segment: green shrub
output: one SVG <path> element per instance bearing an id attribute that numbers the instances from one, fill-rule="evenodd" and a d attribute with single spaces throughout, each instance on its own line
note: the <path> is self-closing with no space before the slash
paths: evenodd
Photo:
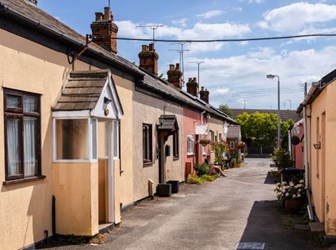
<path id="1" fill-rule="evenodd" d="M 216 175 L 202 175 L 200 178 L 205 181 L 210 181 L 210 182 L 215 180 L 217 177 Z"/>
<path id="2" fill-rule="evenodd" d="M 276 166 L 279 170 L 285 168 L 289 168 L 293 167 L 293 162 L 290 158 L 289 152 L 283 148 L 279 147 L 281 148 L 275 148 L 272 154 L 272 159 Z"/>
<path id="3" fill-rule="evenodd" d="M 209 173 L 211 166 L 209 164 L 203 163 L 201 164 L 195 164 L 194 169 L 196 170 L 197 174 L 197 176 L 201 176 L 204 175 L 209 174 Z"/>
<path id="4" fill-rule="evenodd" d="M 203 179 L 196 175 L 194 175 L 190 176 L 187 180 L 187 183 L 190 184 L 202 184 L 204 183 L 204 179 Z"/>

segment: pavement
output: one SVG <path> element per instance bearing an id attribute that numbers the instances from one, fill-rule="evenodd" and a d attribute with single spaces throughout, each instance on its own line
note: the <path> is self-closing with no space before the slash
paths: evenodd
<path id="1" fill-rule="evenodd" d="M 179 193 L 166 198 L 156 198 L 150 201 L 145 201 L 123 213 L 122 218 L 122 223 L 108 234 L 100 235 L 99 240 L 103 244 L 76 245 L 52 247 L 48 249 L 125 249 L 129 250 L 154 249 L 226 249 L 230 250 L 243 249 L 307 250 L 314 249 L 321 249 L 321 244 L 312 241 L 306 226 L 302 224 L 302 217 L 285 214 L 281 209 L 280 203 L 275 199 L 274 188 L 274 181 L 266 177 L 270 169 L 270 159 L 246 159 L 244 167 L 225 170 L 226 177 L 221 177 L 214 181 L 201 185 L 181 184 Z M 335 249 L 332 247 L 326 247 L 323 249 Z"/>

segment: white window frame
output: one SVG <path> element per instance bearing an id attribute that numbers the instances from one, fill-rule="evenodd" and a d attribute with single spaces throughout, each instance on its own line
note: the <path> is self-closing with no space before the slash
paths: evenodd
<path id="1" fill-rule="evenodd" d="M 66 163 L 70 162 L 73 163 L 97 162 L 98 160 L 98 121 L 96 118 L 80 117 L 73 117 L 69 116 L 71 117 L 57 117 L 53 118 L 53 162 Z M 86 135 L 88 140 L 87 145 L 88 159 L 57 159 L 57 155 L 56 126 L 56 121 L 58 120 L 87 120 L 88 126 L 88 134 Z M 95 136 L 96 140 L 95 143 L 93 143 L 93 120 L 95 120 L 96 124 L 95 128 L 96 138 Z M 93 150 L 96 150 L 95 155 L 97 156 L 94 160 L 93 155 Z M 93 144 L 97 146 L 93 149 Z"/>
<path id="2" fill-rule="evenodd" d="M 188 135 L 187 138 L 187 155 L 194 155 L 194 140 L 195 142 L 193 135 Z M 191 150 L 191 151 L 188 150 L 192 149 Z"/>

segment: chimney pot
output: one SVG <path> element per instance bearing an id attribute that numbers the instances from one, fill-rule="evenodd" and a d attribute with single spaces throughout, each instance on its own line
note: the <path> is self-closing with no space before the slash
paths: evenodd
<path id="1" fill-rule="evenodd" d="M 148 46 L 146 45 L 142 45 L 142 52 L 148 51 Z"/>
<path id="2" fill-rule="evenodd" d="M 99 12 L 97 12 L 95 13 L 96 19 L 96 21 L 100 21 L 103 20 L 103 13 Z"/>
<path id="3" fill-rule="evenodd" d="M 154 74 L 158 75 L 158 63 L 159 55 L 155 52 L 154 45 L 155 44 L 149 44 L 149 46 L 145 45 L 142 45 L 142 51 L 138 54 L 140 61 L 140 67 Z"/>
<path id="4" fill-rule="evenodd" d="M 175 69 L 175 65 L 174 64 L 170 64 L 169 66 L 169 70 L 174 70 Z"/>
<path id="5" fill-rule="evenodd" d="M 104 10 L 104 20 L 111 20 L 111 12 L 109 7 L 105 7 Z"/>
<path id="6" fill-rule="evenodd" d="M 178 63 L 176 63 L 176 69 L 180 69 L 180 64 Z"/>
<path id="7" fill-rule="evenodd" d="M 154 43 L 150 43 L 149 46 L 149 51 L 154 51 Z"/>

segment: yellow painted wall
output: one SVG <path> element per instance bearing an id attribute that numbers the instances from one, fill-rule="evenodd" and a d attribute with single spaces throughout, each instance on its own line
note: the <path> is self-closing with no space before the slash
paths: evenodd
<path id="1" fill-rule="evenodd" d="M 120 202 L 124 207 L 134 202 L 133 189 L 133 159 L 132 157 L 134 148 L 133 145 L 133 117 L 133 107 L 132 102 L 133 98 L 134 84 L 130 81 L 128 79 L 113 75 L 113 79 L 116 85 L 117 89 L 123 109 L 124 113 L 123 119 L 120 122 L 120 135 L 121 139 L 120 144 L 121 149 L 120 156 L 120 165 L 117 165 L 118 169 L 115 182 L 120 184 L 117 195 L 119 200 L 119 204 L 115 204 L 120 207 Z"/>
<path id="2" fill-rule="evenodd" d="M 0 143 L 0 250 L 17 249 L 28 246 L 45 238 L 45 230 L 50 237 L 52 233 L 51 225 L 52 195 L 57 193 L 58 208 L 57 233 L 63 233 L 93 235 L 98 229 L 98 171 L 97 164 L 89 165 L 84 165 L 82 169 L 73 166 L 68 168 L 61 164 L 53 167 L 52 160 L 52 118 L 51 109 L 54 105 L 71 69 L 67 59 L 66 55 L 51 50 L 0 29 L 0 82 L 1 86 L 0 93 L 0 124 L 4 124 L 3 109 L 3 88 L 8 88 L 41 94 L 41 136 L 42 158 L 42 173 L 46 179 L 18 184 L 4 185 L 5 178 L 4 139 Z M 64 202 L 60 202 L 62 195 L 61 190 L 67 189 L 67 196 L 62 198 L 70 200 L 79 190 L 78 183 L 87 192 L 72 200 L 78 204 Z M 77 207 L 81 211 L 77 214 L 85 217 L 71 216 L 70 220 L 63 220 L 62 217 L 70 217 L 65 208 L 73 209 Z M 75 70 L 87 70 L 95 68 L 76 60 Z M 91 215 L 80 206 L 82 202 L 91 202 L 88 204 Z M 78 229 L 79 224 L 74 226 L 79 220 L 86 225 L 82 228 Z M 4 138 L 4 130 L 0 128 L 0 138 Z M 53 176 L 56 180 L 53 186 Z M 85 218 L 91 218 L 89 223 Z M 66 173 L 74 175 L 69 177 Z M 85 168 L 88 172 L 82 172 Z M 130 173 L 133 168 L 129 167 Z M 121 212 L 116 210 L 117 215 Z M 131 185 L 132 181 L 127 180 Z M 56 191 L 52 192 L 54 187 Z"/>
<path id="3" fill-rule="evenodd" d="M 208 127 L 209 133 L 208 138 L 211 138 L 210 130 L 213 131 L 215 136 L 217 135 L 217 140 L 219 140 L 219 134 L 221 133 L 223 137 L 224 133 L 224 125 L 223 121 L 217 120 L 219 119 L 211 118 L 209 119 L 208 120 Z M 211 158 L 211 162 L 213 162 L 215 158 L 215 154 L 214 153 L 211 149 L 211 147 L 208 147 L 209 153 Z"/>
<path id="4" fill-rule="evenodd" d="M 326 221 L 325 226 L 327 234 L 335 236 L 336 234 L 336 180 L 336 170 L 335 166 L 336 158 L 336 146 L 335 142 L 336 134 L 336 107 L 335 103 L 336 89 L 336 81 L 335 81 L 327 87 L 327 103 L 326 101 L 327 108 L 326 119 L 327 117 L 326 128 L 326 143 L 325 141 L 326 149 L 326 159 L 325 182 L 326 204 Z"/>
<path id="5" fill-rule="evenodd" d="M 0 196 L 0 249 L 18 249 L 44 239 L 44 232 L 46 229 L 51 236 L 52 177 L 51 173 L 52 151 L 52 129 L 51 108 L 63 83 L 65 76 L 68 71 L 64 66 L 57 64 L 62 61 L 66 62 L 66 58 L 57 53 L 52 53 L 47 49 L 41 46 L 36 45 L 24 39 L 12 35 L 0 29 L 0 83 L 2 88 L 0 90 L 0 122 L 2 129 L 0 129 L 0 138 L 2 138 L 0 144 Z M 5 181 L 4 144 L 4 133 L 3 126 L 4 122 L 3 111 L 3 88 L 9 88 L 41 94 L 41 135 L 42 157 L 42 174 L 47 177 L 43 180 L 35 181 L 19 184 L 15 184 L 4 186 L 2 181 Z"/>
<path id="6" fill-rule="evenodd" d="M 94 163 L 53 163 L 53 189 L 56 200 L 56 216 L 58 223 L 56 223 L 56 233 L 66 235 L 72 234 L 79 235 L 86 235 L 90 236 L 98 233 L 98 162 Z"/>
<path id="7" fill-rule="evenodd" d="M 322 222 L 325 222 L 326 235 L 336 235 L 336 198 L 335 194 L 336 186 L 336 171 L 334 165 L 336 158 L 336 146 L 333 139 L 336 138 L 336 106 L 333 100 L 336 94 L 336 81 L 327 86 L 317 98 L 312 102 L 311 125 L 311 145 L 310 174 L 312 194 L 312 199 L 318 219 Z M 323 138 L 323 114 L 325 114 L 325 135 Z M 315 149 L 313 145 L 321 141 L 321 149 Z"/>
<path id="8" fill-rule="evenodd" d="M 147 197 L 149 195 L 148 190 L 148 180 L 151 179 L 154 183 L 154 193 L 159 179 L 159 162 L 156 156 L 156 149 L 158 141 L 156 127 L 159 121 L 159 117 L 164 114 L 164 106 L 166 115 L 172 114 L 176 115 L 179 128 L 180 140 L 183 144 L 183 138 L 180 136 L 183 135 L 183 121 L 182 116 L 183 112 L 182 107 L 165 102 L 162 100 L 151 98 L 139 92 L 135 92 L 133 106 L 134 111 L 133 122 L 133 148 L 139 150 L 133 151 L 134 173 L 134 201 Z M 153 164 L 143 166 L 142 145 L 142 127 L 143 123 L 152 124 L 153 139 L 152 137 L 153 145 Z M 183 151 L 180 147 L 180 156 L 178 160 L 174 160 L 172 156 L 166 158 L 166 181 L 171 180 L 177 180 L 182 181 L 184 174 Z M 172 151 L 172 136 L 170 136 L 166 144 L 171 145 L 171 153 Z"/>

